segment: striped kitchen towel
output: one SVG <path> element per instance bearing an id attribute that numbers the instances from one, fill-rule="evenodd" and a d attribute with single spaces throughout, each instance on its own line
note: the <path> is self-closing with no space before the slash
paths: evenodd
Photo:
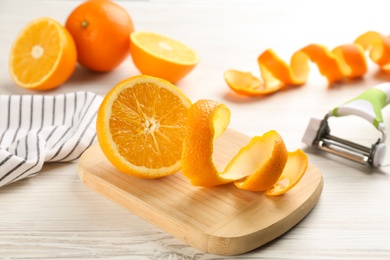
<path id="1" fill-rule="evenodd" d="M 48 95 L 0 95 L 0 187 L 24 178 L 35 176 L 40 170 L 45 162 L 67 162 L 77 159 L 96 139 L 96 132 L 95 128 L 96 114 L 102 98 L 92 92 L 76 92 L 52 96 Z"/>

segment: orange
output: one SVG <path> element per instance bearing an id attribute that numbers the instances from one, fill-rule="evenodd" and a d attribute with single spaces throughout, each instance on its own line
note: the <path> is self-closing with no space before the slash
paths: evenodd
<path id="1" fill-rule="evenodd" d="M 135 65 L 141 73 L 165 79 L 174 84 L 185 76 L 198 64 L 199 60 L 197 53 L 186 45 L 174 39 L 158 34 L 150 32 L 135 32 L 131 34 L 130 41 L 130 48 L 131 56 Z"/>
<path id="2" fill-rule="evenodd" d="M 74 38 L 76 44 L 78 55 L 78 63 L 91 70 L 101 72 L 105 72 L 113 70 L 123 62 L 128 55 L 129 45 L 129 36 L 134 29 L 131 18 L 127 11 L 119 5 L 109 0 L 90 0 L 84 2 L 74 9 L 69 16 L 66 22 L 66 27 Z"/>
<path id="3" fill-rule="evenodd" d="M 251 191 L 270 191 L 266 193 L 271 196 L 275 196 L 280 195 L 286 192 L 299 182 L 306 170 L 307 164 L 307 156 L 299 150 L 293 153 L 287 151 L 284 141 L 276 131 L 272 130 L 261 136 L 256 136 L 234 156 L 223 171 L 219 172 L 213 161 L 214 142 L 226 129 L 230 121 L 231 113 L 227 106 L 219 102 L 210 100 L 199 100 L 192 105 L 188 111 L 187 134 L 184 139 L 182 159 L 182 174 L 187 177 L 192 185 L 207 187 L 215 186 L 233 182 L 238 188 Z M 282 179 L 288 179 L 291 181 L 287 185 L 282 186 Z"/>
<path id="4" fill-rule="evenodd" d="M 187 111 L 192 102 L 175 86 L 166 80 L 144 75 L 139 75 L 127 79 L 117 84 L 105 97 L 98 111 L 96 128 L 98 141 L 103 152 L 110 162 L 120 171 L 127 174 L 143 178 L 156 178 L 172 174 L 178 171 L 181 166 L 181 156 L 187 118 Z"/>
<path id="5" fill-rule="evenodd" d="M 15 83 L 22 87 L 34 90 L 47 90 L 57 87 L 65 82 L 72 74 L 75 68 L 77 59 L 76 47 L 72 38 L 68 31 L 58 22 L 50 18 L 40 18 L 30 22 L 19 34 L 13 44 L 10 54 L 9 64 L 10 74 Z"/>

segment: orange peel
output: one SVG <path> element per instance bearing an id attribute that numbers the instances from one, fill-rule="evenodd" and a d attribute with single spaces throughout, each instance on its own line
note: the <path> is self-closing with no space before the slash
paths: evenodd
<path id="1" fill-rule="evenodd" d="M 240 149 L 227 165 L 223 171 L 219 171 L 213 162 L 214 142 L 226 129 L 230 122 L 231 113 L 227 106 L 220 102 L 209 100 L 199 100 L 191 106 L 188 110 L 186 133 L 183 144 L 182 161 L 182 166 L 181 170 L 184 176 L 188 178 L 192 185 L 199 186 L 208 187 L 220 185 L 228 183 L 233 183 L 240 189 L 252 191 L 270 191 L 269 196 L 275 196 L 283 194 L 294 186 L 298 182 L 305 172 L 308 162 L 307 157 L 302 151 L 291 153 L 287 151 L 285 144 L 282 138 L 276 131 L 272 130 L 267 132 L 263 135 L 253 137 L 248 144 Z M 290 181 L 286 187 L 282 187 L 279 182 L 288 177 Z M 293 169 L 296 165 L 300 166 L 297 170 Z"/>
<path id="2" fill-rule="evenodd" d="M 236 70 L 229 70 L 225 71 L 224 76 L 227 85 L 234 91 L 241 94 L 252 96 L 262 96 L 271 94 L 284 89 L 303 85 L 307 81 L 310 69 L 309 62 L 310 61 L 316 64 L 321 74 L 326 77 L 330 87 L 335 82 L 360 78 L 366 74 L 368 69 L 365 51 L 369 51 L 369 57 L 375 63 L 385 72 L 390 73 L 390 38 L 377 32 L 370 31 L 361 35 L 352 43 L 341 45 L 329 50 L 326 46 L 318 44 L 310 44 L 304 47 L 293 54 L 289 64 L 282 60 L 272 49 L 268 49 L 259 55 L 257 59 L 260 71 L 261 78 L 257 78 L 249 72 L 243 72 Z"/>
<path id="3" fill-rule="evenodd" d="M 286 164 L 281 175 L 276 184 L 270 189 L 266 191 L 266 195 L 271 196 L 277 196 L 282 194 L 293 188 L 301 179 L 306 171 L 308 164 L 308 158 L 306 154 L 302 150 L 298 149 L 298 150 L 292 152 L 288 152 L 288 159 Z"/>

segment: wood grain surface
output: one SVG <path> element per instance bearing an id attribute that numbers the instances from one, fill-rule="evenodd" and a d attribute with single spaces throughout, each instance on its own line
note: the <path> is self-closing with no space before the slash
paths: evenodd
<path id="1" fill-rule="evenodd" d="M 305 217 L 315 205 L 319 199 L 322 191 L 323 183 L 322 176 L 318 168 L 311 164 L 299 184 L 287 193 L 277 197 L 269 197 L 260 192 L 251 192 L 240 190 L 232 184 L 209 188 L 195 187 L 179 172 L 167 177 L 151 180 L 137 178 L 119 172 L 107 159 L 97 143 L 85 152 L 79 160 L 79 176 L 86 185 L 99 194 L 126 208 L 160 228 L 196 248 L 208 253 L 222 255 L 239 255 L 254 249 L 278 237 L 290 229 Z M 247 144 L 249 137 L 228 128 L 215 145 L 214 160 L 221 165 L 227 164 L 239 148 Z"/>

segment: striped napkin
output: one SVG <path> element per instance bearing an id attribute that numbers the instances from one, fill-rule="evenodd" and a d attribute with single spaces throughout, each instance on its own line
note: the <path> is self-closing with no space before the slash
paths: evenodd
<path id="1" fill-rule="evenodd" d="M 76 92 L 52 96 L 48 95 L 0 95 L 0 187 L 25 178 L 35 176 L 40 170 L 45 162 L 67 162 L 77 159 L 96 139 L 96 132 L 95 128 L 96 114 L 102 98 L 91 92 Z"/>

